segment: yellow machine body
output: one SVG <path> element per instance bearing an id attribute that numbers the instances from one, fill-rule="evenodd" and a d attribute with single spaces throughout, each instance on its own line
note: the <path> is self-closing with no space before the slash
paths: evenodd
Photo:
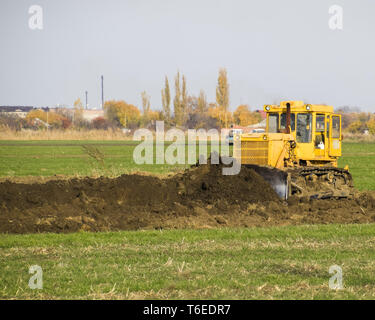
<path id="1" fill-rule="evenodd" d="M 241 158 L 241 163 L 263 166 L 269 166 L 277 168 L 307 166 L 324 166 L 337 167 L 337 161 L 341 154 L 341 116 L 333 113 L 333 106 L 304 104 L 302 101 L 285 101 L 277 105 L 265 105 L 264 109 L 267 115 L 267 124 L 265 133 L 242 134 L 234 138 L 241 141 L 241 150 L 236 149 L 236 143 L 234 150 L 234 157 L 238 159 Z M 290 106 L 289 131 L 287 127 L 287 103 Z"/>

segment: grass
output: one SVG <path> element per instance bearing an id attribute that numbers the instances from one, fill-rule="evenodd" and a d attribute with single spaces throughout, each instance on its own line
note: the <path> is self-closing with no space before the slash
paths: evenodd
<path id="1" fill-rule="evenodd" d="M 0 234 L 0 298 L 5 299 L 327 299 L 375 299 L 375 256 L 374 245 L 375 224 L 364 225 L 324 225 L 239 229 L 145 231 L 98 233 L 9 235 Z M 132 154 L 136 143 L 131 141 L 0 141 L 0 177 L 28 176 L 77 175 L 115 175 L 136 170 L 163 173 L 181 169 L 185 165 L 133 165 Z M 375 190 L 375 143 L 343 143 L 343 156 L 338 163 L 342 167 L 348 164 L 357 188 Z M 331 276 L 328 272 L 330 265 L 340 265 L 343 270 L 344 290 L 329 290 L 328 281 Z M 30 266 L 36 264 L 43 268 L 43 290 L 31 290 L 28 286 Z"/>
<path id="2" fill-rule="evenodd" d="M 83 141 L 50 141 L 0 141 L 0 177 L 39 176 L 52 176 L 56 175 L 75 176 L 117 176 L 124 173 L 130 173 L 136 171 L 142 171 L 160 174 L 164 174 L 183 169 L 189 166 L 188 164 L 144 164 L 138 165 L 134 163 L 133 156 L 133 151 L 139 142 L 135 141 L 97 141 L 93 140 Z M 102 161 L 99 161 L 88 152 L 86 145 L 96 148 L 103 156 Z M 186 145 L 185 152 L 187 158 L 188 148 Z M 169 147 L 165 142 L 165 149 Z M 210 149 L 208 145 L 208 153 Z"/>
<path id="3" fill-rule="evenodd" d="M 0 298 L 33 299 L 228 299 L 375 299 L 375 259 L 374 242 L 375 224 L 367 225 L 340 225 L 284 227 L 241 229 L 146 231 L 97 233 L 10 235 L 0 235 Z M 343 290 L 331 290 L 328 286 L 330 275 L 328 271 L 331 265 L 340 265 L 343 271 Z M 31 290 L 28 286 L 30 265 L 40 265 L 43 270 L 43 289 Z"/>
<path id="4" fill-rule="evenodd" d="M 36 141 L 13 141 L 0 141 L 0 177 L 41 176 L 47 177 L 56 175 L 73 176 L 117 176 L 124 173 L 130 173 L 136 171 L 143 171 L 158 174 L 165 174 L 169 172 L 177 171 L 187 167 L 187 165 L 171 165 L 167 164 L 159 165 L 136 165 L 133 160 L 133 151 L 138 142 L 134 141 L 115 141 L 95 140 L 79 141 L 75 140 L 67 141 L 60 140 Z M 340 167 L 348 165 L 354 179 L 355 186 L 360 190 L 375 190 L 375 143 L 353 143 L 343 142 L 343 155 L 338 162 Z M 94 146 L 103 156 L 102 162 L 92 156 L 85 150 L 84 145 Z"/>
<path id="5" fill-rule="evenodd" d="M 339 166 L 344 168 L 345 164 L 349 166 L 349 170 L 353 177 L 355 187 L 360 190 L 375 190 L 375 143 L 349 143 L 347 142 L 343 144 L 342 156 L 339 160 Z"/>
<path id="6" fill-rule="evenodd" d="M 133 160 L 133 151 L 137 143 L 132 141 L 44 141 L 33 141 L 27 142 L 23 141 L 11 142 L 0 142 L 0 176 L 51 176 L 55 175 L 78 176 L 94 176 L 105 175 L 114 176 L 135 171 L 145 171 L 155 173 L 164 173 L 176 170 L 184 166 L 178 165 L 174 166 L 168 165 L 136 165 Z M 104 156 L 103 163 L 98 162 L 95 158 L 91 157 L 85 149 L 84 145 L 95 146 Z"/>

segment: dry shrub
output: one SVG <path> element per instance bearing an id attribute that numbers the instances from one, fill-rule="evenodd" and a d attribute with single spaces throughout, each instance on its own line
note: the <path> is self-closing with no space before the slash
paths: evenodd
<path id="1" fill-rule="evenodd" d="M 343 141 L 346 142 L 367 142 L 372 143 L 370 142 L 375 142 L 375 135 L 371 134 L 353 133 L 346 132 L 344 133 L 343 134 Z"/>
<path id="2" fill-rule="evenodd" d="M 132 134 L 125 134 L 119 129 L 95 130 L 97 129 L 85 130 L 77 130 L 73 129 L 61 130 L 57 129 L 49 130 L 28 130 L 24 129 L 19 131 L 12 130 L 8 128 L 0 128 L 0 140 L 132 140 Z"/>

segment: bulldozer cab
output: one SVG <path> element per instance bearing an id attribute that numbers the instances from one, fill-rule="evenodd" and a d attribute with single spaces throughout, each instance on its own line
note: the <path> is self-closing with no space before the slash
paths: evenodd
<path id="1" fill-rule="evenodd" d="M 282 199 L 286 199 L 291 195 L 305 196 L 322 199 L 333 197 L 346 197 L 351 193 L 352 179 L 347 169 L 337 168 L 337 161 L 341 154 L 341 116 L 334 113 L 333 106 L 305 104 L 301 101 L 286 101 L 276 105 L 265 105 L 264 110 L 266 114 L 266 133 L 256 133 L 236 135 L 235 140 L 241 142 L 234 144 L 233 154 L 236 159 L 240 160 L 241 164 L 251 168 L 265 179 Z"/>
<path id="2" fill-rule="evenodd" d="M 303 101 L 289 101 L 287 102 L 281 102 L 280 105 L 266 105 L 264 108 L 267 114 L 267 123 L 266 132 L 271 136 L 275 133 L 280 133 L 291 134 L 295 141 L 295 157 L 298 165 L 337 165 L 337 159 L 341 154 L 341 116 L 333 113 L 333 106 L 303 104 Z"/>

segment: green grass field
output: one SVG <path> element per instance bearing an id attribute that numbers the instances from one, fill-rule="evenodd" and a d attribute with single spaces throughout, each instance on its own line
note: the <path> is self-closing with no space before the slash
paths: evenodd
<path id="1" fill-rule="evenodd" d="M 235 229 L 140 231 L 131 232 L 13 235 L 0 234 L 0 299 L 63 299 L 163 299 L 167 298 L 186 299 L 375 299 L 375 257 L 374 244 L 375 224 L 367 225 L 338 225 Z M 165 173 L 181 169 L 183 165 L 176 166 L 164 165 L 135 166 L 132 162 L 132 153 L 135 146 L 134 142 L 122 141 L 0 141 L 0 177 L 41 176 L 64 175 L 68 176 L 103 175 L 115 175 L 139 170 L 155 173 Z M 357 188 L 364 190 L 375 190 L 375 144 L 365 143 L 344 143 L 340 166 L 349 165 Z M 340 265 L 343 270 L 344 289 L 337 291 L 329 289 L 328 282 L 331 276 L 328 271 L 331 265 Z M 40 265 L 43 269 L 43 289 L 32 290 L 27 286 L 30 276 L 28 272 L 30 265 Z M 84 151 L 82 144 L 94 144 L 104 156 L 104 164 L 99 163 Z"/>
<path id="2" fill-rule="evenodd" d="M 186 165 L 136 165 L 133 161 L 133 151 L 137 143 L 133 141 L 0 141 L 0 177 L 27 176 L 52 176 L 56 175 L 75 176 L 93 176 L 106 175 L 113 176 L 136 171 L 144 171 L 154 173 L 166 173 L 175 171 L 186 167 Z M 355 186 L 361 190 L 375 190 L 375 143 L 343 143 L 343 155 L 338 164 L 342 167 L 348 164 L 354 179 Z M 104 155 L 104 163 L 100 163 L 88 155 L 81 145 L 93 145 Z"/>
<path id="3" fill-rule="evenodd" d="M 326 226 L 309 226 L 243 229 L 146 231 L 136 232 L 14 235 L 0 235 L 0 298 L 77 299 L 257 299 L 375 299 L 375 257 L 374 244 L 375 225 L 330 225 Z M 331 275 L 328 271 L 331 265 L 340 265 L 343 272 L 343 290 L 330 290 L 328 285 Z M 30 265 L 40 265 L 43 270 L 43 289 L 30 289 L 27 284 L 31 276 L 28 272 Z"/>
<path id="4" fill-rule="evenodd" d="M 133 159 L 133 152 L 136 146 L 140 142 L 132 141 L 0 141 L 0 176 L 4 177 L 21 176 L 51 176 L 55 175 L 76 176 L 97 176 L 101 175 L 110 176 L 116 176 L 125 173 L 130 173 L 136 171 L 141 171 L 164 174 L 188 167 L 188 165 L 150 164 L 137 165 Z M 89 145 L 97 149 L 104 156 L 102 164 L 88 154 L 82 146 Z M 188 148 L 186 145 L 185 149 L 186 159 L 188 152 Z M 165 150 L 169 145 L 165 144 Z M 211 148 L 208 146 L 208 153 Z"/>
<path id="5" fill-rule="evenodd" d="M 349 170 L 353 177 L 355 187 L 360 190 L 375 190 L 375 143 L 343 143 L 343 156 L 339 160 L 339 166 L 344 168 L 345 164 L 349 166 Z"/>

